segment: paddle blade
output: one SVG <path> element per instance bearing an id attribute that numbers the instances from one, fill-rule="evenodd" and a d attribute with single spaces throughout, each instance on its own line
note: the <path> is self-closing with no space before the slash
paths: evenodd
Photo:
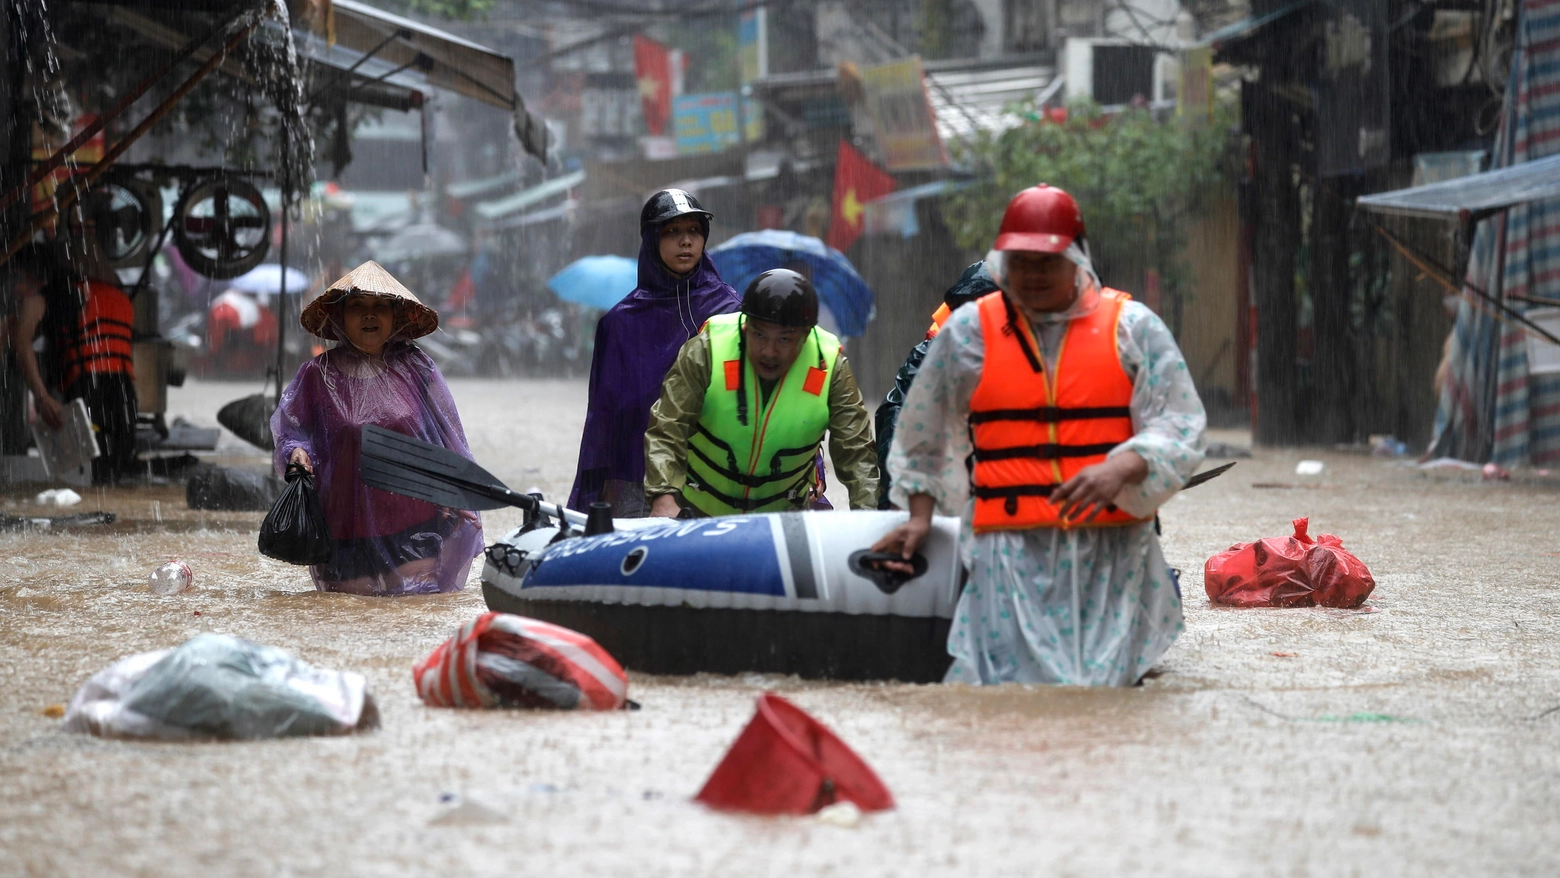
<path id="1" fill-rule="evenodd" d="M 1197 486 L 1213 479 L 1223 474 L 1235 466 L 1237 462 L 1229 462 L 1213 469 L 1193 476 L 1189 479 L 1183 490 Z"/>
<path id="2" fill-rule="evenodd" d="M 362 432 L 360 476 L 366 485 L 445 507 L 480 511 L 518 505 L 529 499 L 513 494 L 498 480 L 475 463 L 450 450 L 374 425 L 366 425 Z"/>

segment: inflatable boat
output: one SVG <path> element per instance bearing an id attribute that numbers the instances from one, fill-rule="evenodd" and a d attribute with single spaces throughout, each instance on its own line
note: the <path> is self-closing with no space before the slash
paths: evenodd
<path id="1" fill-rule="evenodd" d="M 840 680 L 893 679 L 914 682 L 940 681 L 950 663 L 945 641 L 964 578 L 956 550 L 960 523 L 953 517 L 934 516 L 933 529 L 907 577 L 880 569 L 869 547 L 908 517 L 906 512 L 848 511 L 759 514 L 688 520 L 613 519 L 603 503 L 589 516 L 511 490 L 473 462 L 453 452 L 374 425 L 363 427 L 360 474 L 365 484 L 449 508 L 479 510 L 513 506 L 525 510 L 524 524 L 487 548 L 481 586 L 489 608 L 559 624 L 591 636 L 627 669 L 666 674 L 768 672 Z M 1214 478 L 1235 465 L 1231 463 L 1192 477 L 1187 488 Z"/>
<path id="2" fill-rule="evenodd" d="M 906 512 L 850 511 L 762 514 L 689 520 L 611 519 L 608 507 L 598 503 L 589 517 L 508 488 L 477 464 L 449 450 L 370 424 L 362 430 L 360 475 L 366 485 L 450 508 L 479 510 L 513 506 L 526 511 L 522 525 L 488 548 L 481 581 L 488 608 L 553 622 L 591 636 L 628 669 L 666 674 L 766 672 L 834 679 L 896 679 L 915 682 L 940 681 L 949 663 L 945 641 L 963 577 L 957 555 L 958 518 L 934 517 L 932 534 L 915 558 L 911 576 L 881 570 L 868 547 L 908 517 Z"/>
<path id="3" fill-rule="evenodd" d="M 945 642 L 962 579 L 956 549 L 959 519 L 936 516 L 933 532 L 917 558 L 913 577 L 902 577 L 876 569 L 867 548 L 907 518 L 904 512 L 839 511 L 761 514 L 688 520 L 636 519 L 613 521 L 612 532 L 589 536 L 538 513 L 488 548 L 482 575 L 483 594 L 490 609 L 546 620 L 590 635 L 629 669 L 664 674 L 767 672 L 841 680 L 894 679 L 912 682 L 940 681 L 949 663 Z"/>

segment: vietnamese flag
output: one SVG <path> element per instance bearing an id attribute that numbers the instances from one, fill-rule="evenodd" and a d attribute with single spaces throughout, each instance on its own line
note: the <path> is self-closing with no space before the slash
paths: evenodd
<path id="1" fill-rule="evenodd" d="M 633 41 L 635 75 L 647 133 L 656 136 L 667 134 L 671 117 L 673 89 L 672 53 L 667 45 L 637 34 Z"/>
<path id="2" fill-rule="evenodd" d="M 875 165 L 846 141 L 840 140 L 833 193 L 833 212 L 827 243 L 832 247 L 843 252 L 857 240 L 863 231 L 864 203 L 895 191 L 896 183 L 892 176 Z"/>

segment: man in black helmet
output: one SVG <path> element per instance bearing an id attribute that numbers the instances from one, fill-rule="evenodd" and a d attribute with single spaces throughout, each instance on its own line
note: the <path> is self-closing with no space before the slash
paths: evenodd
<path id="1" fill-rule="evenodd" d="M 646 440 L 646 494 L 652 501 L 651 515 L 675 517 L 681 514 L 718 515 L 805 509 L 818 477 L 813 459 L 827 430 L 837 474 L 848 490 L 853 510 L 875 507 L 878 473 L 869 418 L 838 338 L 817 327 L 819 304 L 811 282 L 793 270 L 777 269 L 763 273 L 748 286 L 739 313 L 712 317 L 701 332 L 682 347 L 652 408 Z"/>

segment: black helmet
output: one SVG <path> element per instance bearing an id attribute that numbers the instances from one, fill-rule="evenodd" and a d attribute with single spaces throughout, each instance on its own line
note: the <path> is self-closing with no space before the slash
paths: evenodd
<path id="1" fill-rule="evenodd" d="M 800 273 L 787 269 L 772 269 L 761 274 L 749 284 L 742 299 L 741 312 L 752 318 L 790 327 L 811 328 L 817 324 L 819 313 L 818 296 L 811 282 Z"/>
<path id="2" fill-rule="evenodd" d="M 685 190 L 672 188 L 660 190 L 652 195 L 643 206 L 641 213 L 641 229 L 662 224 L 676 218 L 690 214 L 701 216 L 708 237 L 708 224 L 713 218 L 713 214 L 703 208 L 696 198 Z"/>
<path id="3" fill-rule="evenodd" d="M 956 282 L 945 292 L 944 302 L 952 311 L 963 305 L 976 300 L 999 289 L 991 277 L 984 261 L 978 261 L 967 267 Z"/>

